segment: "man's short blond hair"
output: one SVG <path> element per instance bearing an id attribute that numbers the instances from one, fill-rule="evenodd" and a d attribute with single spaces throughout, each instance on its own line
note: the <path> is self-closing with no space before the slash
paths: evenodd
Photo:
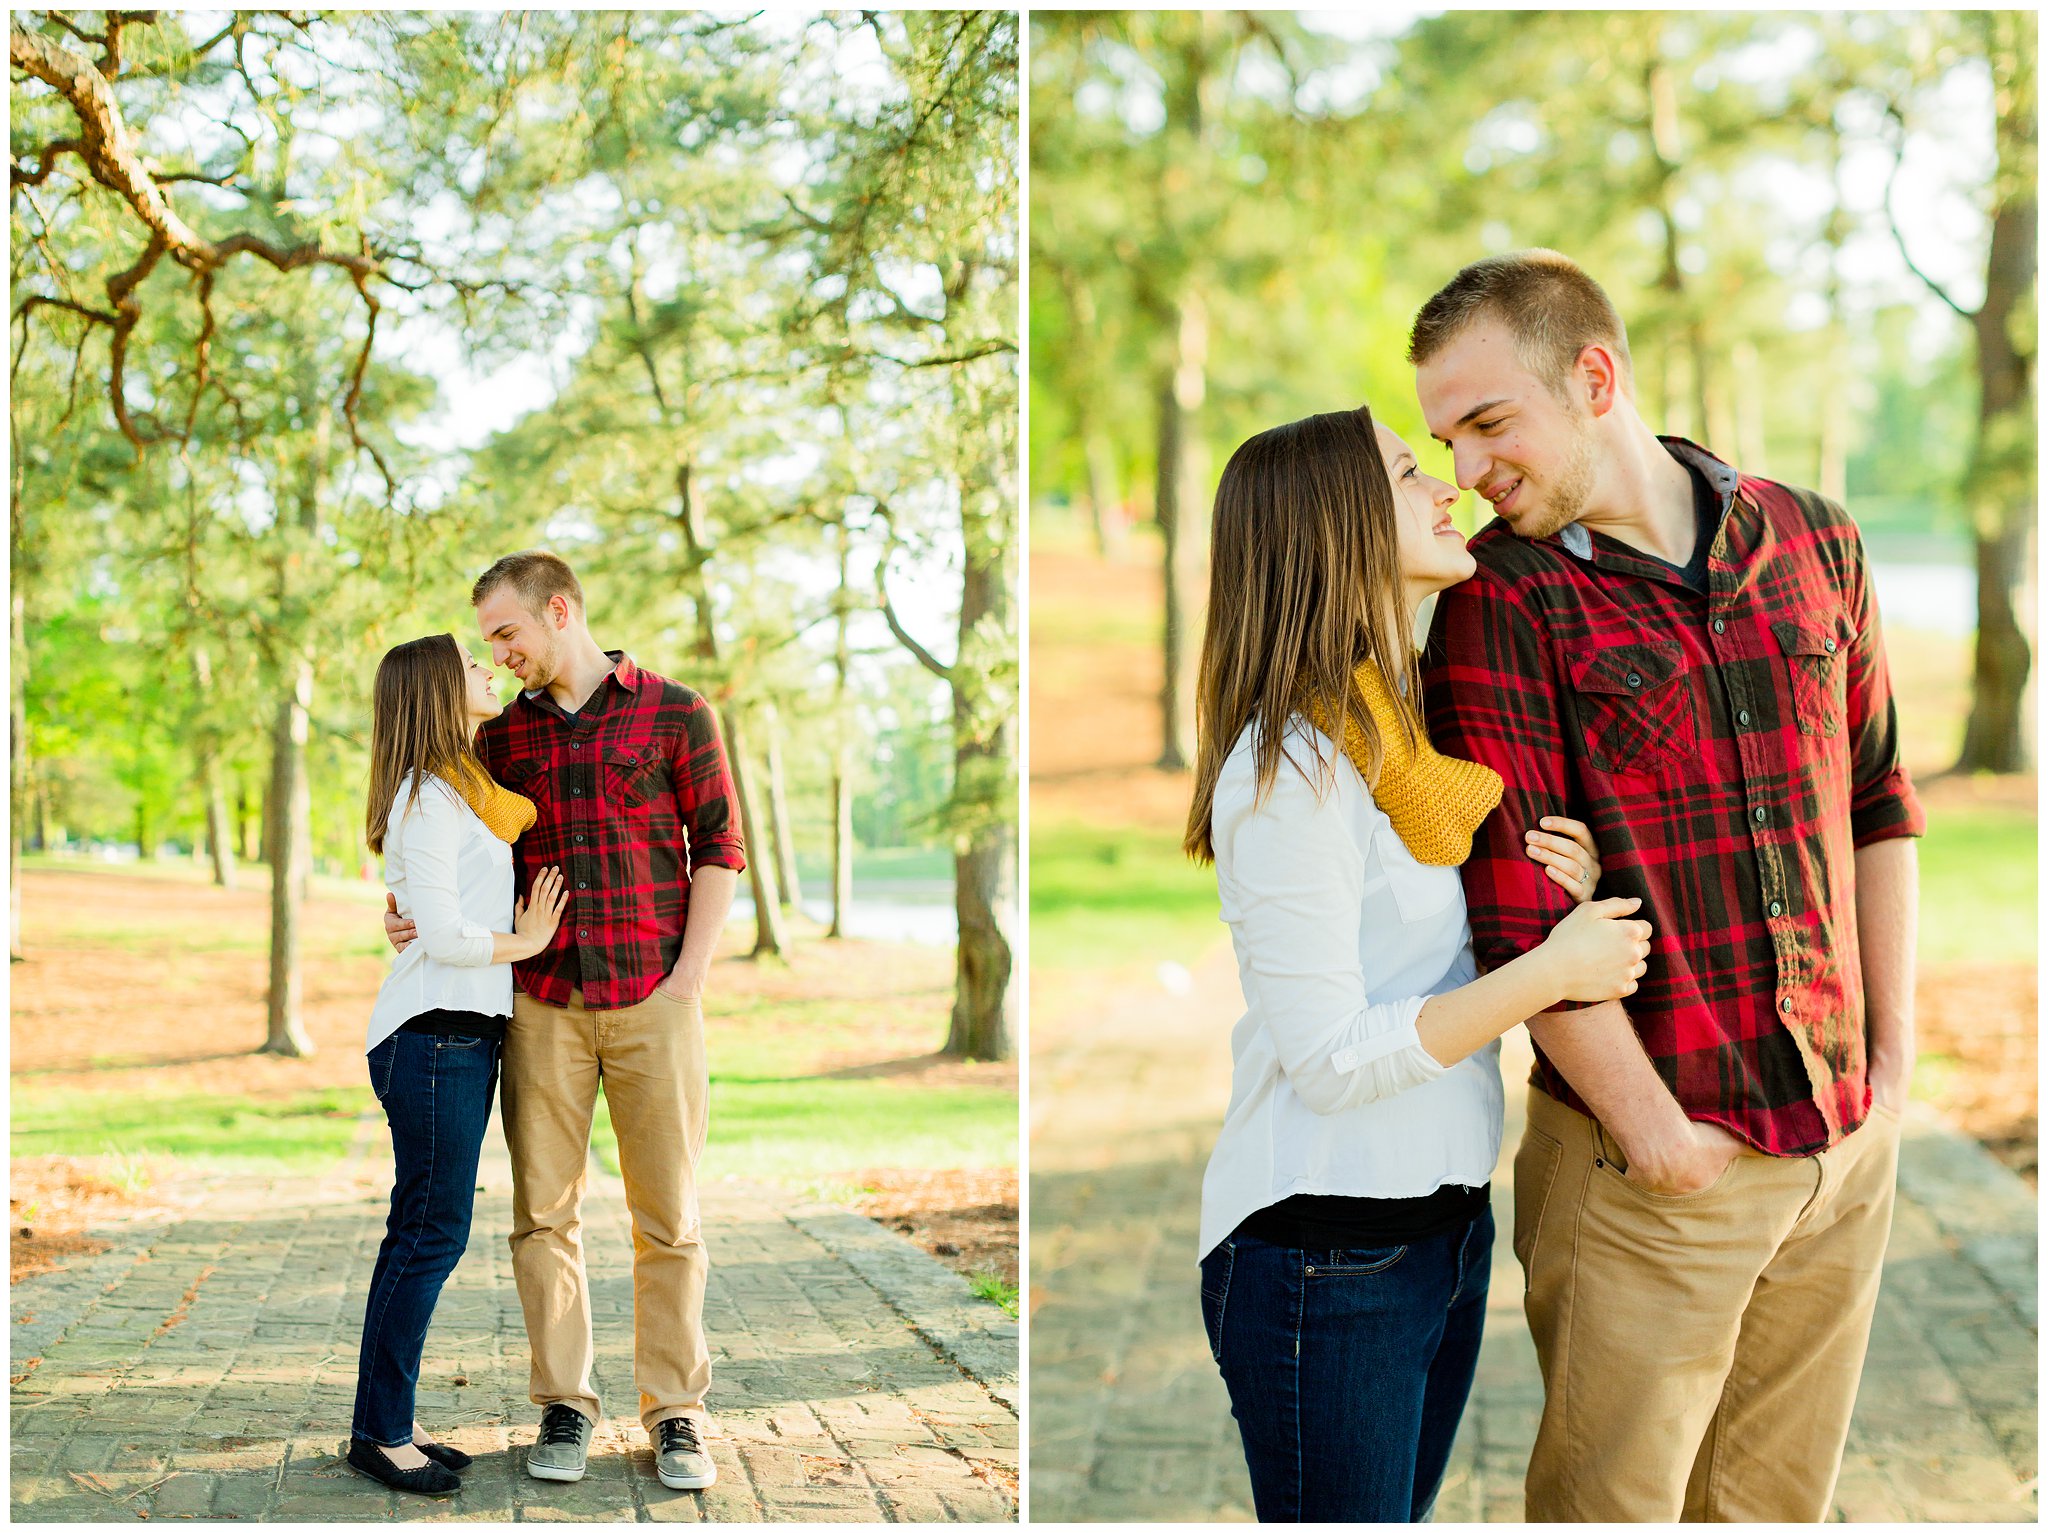
<path id="1" fill-rule="evenodd" d="M 1531 249 L 1472 262 L 1425 303 L 1415 318 L 1407 354 L 1411 365 L 1422 366 L 1480 318 L 1497 317 L 1510 331 L 1524 366 L 1562 397 L 1581 353 L 1587 345 L 1604 345 L 1615 357 L 1624 391 L 1633 394 L 1632 366 L 1624 323 L 1603 289 L 1571 259 L 1553 250 Z"/>
<path id="2" fill-rule="evenodd" d="M 568 600 L 579 614 L 584 611 L 584 597 L 580 582 L 569 565 L 559 557 L 543 550 L 528 550 L 501 557 L 475 581 L 472 591 L 472 605 L 477 606 L 501 586 L 510 585 L 527 611 L 538 617 L 545 613 L 552 598 L 559 595 Z"/>

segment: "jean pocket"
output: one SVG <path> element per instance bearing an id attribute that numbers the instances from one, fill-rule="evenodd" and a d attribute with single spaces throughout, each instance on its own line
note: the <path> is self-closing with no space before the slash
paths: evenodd
<path id="1" fill-rule="evenodd" d="M 493 1040 L 484 1036 L 466 1035 L 439 1035 L 436 1039 L 437 1048 L 444 1049 L 473 1050 L 489 1045 Z"/>
<path id="2" fill-rule="evenodd" d="M 1213 1361 L 1221 1366 L 1223 1346 L 1223 1328 L 1235 1256 L 1234 1241 L 1226 1240 L 1202 1259 L 1201 1265 L 1201 1303 L 1205 1328 Z"/>
<path id="3" fill-rule="evenodd" d="M 381 1103 L 388 1095 L 392 1082 L 398 1045 L 399 1034 L 394 1033 L 368 1051 L 367 1064 L 374 1096 Z"/>
<path id="4" fill-rule="evenodd" d="M 1368 1276 L 1383 1272 L 1397 1264 L 1409 1253 L 1409 1245 L 1330 1250 L 1321 1262 L 1312 1261 L 1304 1267 L 1304 1275 L 1310 1277 Z"/>

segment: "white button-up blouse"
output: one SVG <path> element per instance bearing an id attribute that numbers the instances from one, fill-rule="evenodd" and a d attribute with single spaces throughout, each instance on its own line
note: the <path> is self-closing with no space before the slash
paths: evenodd
<path id="1" fill-rule="evenodd" d="M 438 1008 L 492 1016 L 510 1016 L 513 990 L 512 965 L 491 963 L 495 933 L 512 931 L 514 888 L 510 845 L 494 834 L 450 785 L 430 777 L 414 802 L 408 773 L 390 810 L 383 850 L 387 888 L 395 895 L 399 912 L 415 922 L 418 938 L 394 959 L 371 1012 L 365 1051 L 375 1048 L 411 1018 Z"/>
<path id="2" fill-rule="evenodd" d="M 1352 765 L 1326 736 L 1296 716 L 1270 792 L 1256 805 L 1252 729 L 1238 739 L 1219 776 L 1210 820 L 1223 919 L 1231 928 L 1246 1010 L 1232 1032 L 1232 1097 L 1202 1185 L 1200 1255 L 1213 1250 L 1247 1215 L 1297 1193 L 1392 1198 L 1424 1196 L 1446 1183 L 1479 1186 L 1491 1178 L 1504 1132 L 1498 1040 L 1446 1069 L 1421 1047 L 1415 1023 L 1426 998 L 1467 984 L 1477 976 L 1458 869 L 1416 862 Z"/>

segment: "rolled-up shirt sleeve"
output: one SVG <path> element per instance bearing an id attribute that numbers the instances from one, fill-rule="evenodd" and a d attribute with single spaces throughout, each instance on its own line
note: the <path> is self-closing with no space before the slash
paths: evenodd
<path id="1" fill-rule="evenodd" d="M 1857 849 L 1887 839 L 1925 834 L 1925 815 L 1900 756 L 1900 736 L 1876 600 L 1859 534 L 1855 544 L 1855 566 L 1849 592 L 1851 621 L 1856 631 L 1849 648 L 1846 690 L 1851 772 L 1850 822 L 1853 844 Z"/>
<path id="2" fill-rule="evenodd" d="M 1425 1084 L 1446 1070 L 1421 1045 L 1415 1026 L 1426 997 L 1418 995 L 1377 1003 L 1370 1001 L 1358 950 L 1366 879 L 1365 857 L 1332 791 L 1317 792 L 1290 761 L 1282 760 L 1269 795 L 1256 805 L 1249 784 L 1240 781 L 1219 792 L 1210 823 L 1220 865 L 1231 868 L 1222 914 L 1238 935 L 1283 1072 L 1296 1095 L 1316 1114 L 1335 1114 Z"/>
<path id="3" fill-rule="evenodd" d="M 491 964 L 496 935 L 488 928 L 464 917 L 459 900 L 458 870 L 459 852 L 464 832 L 463 811 L 454 793 L 439 781 L 430 781 L 404 811 L 399 862 L 419 943 L 429 958 L 452 967 L 482 967 Z"/>
<path id="4" fill-rule="evenodd" d="M 702 698 L 693 694 L 670 759 L 671 777 L 678 813 L 687 833 L 691 873 L 707 866 L 720 866 L 742 873 L 747 865 L 737 791 L 712 707 Z"/>

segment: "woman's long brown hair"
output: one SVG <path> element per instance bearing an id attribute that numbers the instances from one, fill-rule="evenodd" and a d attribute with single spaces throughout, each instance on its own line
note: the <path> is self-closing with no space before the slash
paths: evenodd
<path id="1" fill-rule="evenodd" d="M 1255 725 L 1256 794 L 1263 800 L 1277 771 L 1288 721 L 1312 695 L 1331 700 L 1339 738 L 1353 728 L 1364 737 L 1374 776 L 1384 753 L 1375 727 L 1354 696 L 1353 672 L 1366 657 L 1375 657 L 1393 688 L 1406 687 L 1402 723 L 1412 742 L 1418 736 L 1412 701 L 1420 697 L 1412 618 L 1402 597 L 1395 507 L 1370 411 L 1322 413 L 1259 433 L 1236 449 L 1218 483 L 1213 517 L 1210 592 L 1198 683 L 1195 789 L 1183 844 L 1188 856 L 1214 861 L 1211 821 L 1217 777 L 1246 725 Z M 1318 792 L 1331 781 L 1326 761 Z"/>
<path id="2" fill-rule="evenodd" d="M 465 657 L 459 643 L 445 632 L 393 646 L 382 658 L 374 678 L 369 780 L 366 804 L 366 839 L 371 852 L 381 854 L 389 815 L 408 771 L 413 774 L 409 804 L 416 801 L 427 777 L 437 776 L 454 785 L 476 768 L 467 722 Z"/>

